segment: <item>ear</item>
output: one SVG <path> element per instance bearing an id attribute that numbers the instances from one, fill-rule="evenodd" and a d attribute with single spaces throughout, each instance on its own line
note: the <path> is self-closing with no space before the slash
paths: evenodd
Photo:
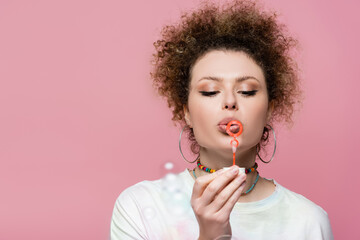
<path id="1" fill-rule="evenodd" d="M 190 114 L 188 109 L 186 105 L 183 106 L 184 116 L 185 120 L 187 124 L 191 129 L 192 127 L 192 126 Z"/>
<path id="2" fill-rule="evenodd" d="M 267 122 L 269 122 L 271 118 L 274 108 L 274 103 L 272 100 L 268 105 L 267 118 Z"/>

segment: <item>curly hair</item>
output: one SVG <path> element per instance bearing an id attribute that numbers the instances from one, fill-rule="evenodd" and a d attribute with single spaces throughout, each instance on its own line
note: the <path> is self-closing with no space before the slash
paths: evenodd
<path id="1" fill-rule="evenodd" d="M 167 103 L 173 114 L 172 120 L 182 125 L 186 124 L 184 118 L 184 105 L 187 105 L 192 68 L 198 59 L 212 50 L 230 50 L 246 52 L 263 70 L 265 76 L 269 101 L 274 106 L 271 121 L 285 122 L 291 124 L 295 105 L 300 102 L 299 73 L 297 66 L 291 55 L 298 42 L 288 34 L 284 25 L 277 22 L 277 14 L 273 12 L 263 12 L 255 2 L 244 0 L 235 0 L 230 3 L 226 3 L 221 7 L 207 1 L 203 2 L 201 7 L 193 12 L 183 13 L 179 23 L 165 26 L 161 32 L 161 39 L 153 43 L 156 50 L 152 62 L 154 67 L 151 73 L 153 83 L 159 94 L 167 99 Z M 269 130 L 265 127 L 262 142 L 266 142 Z M 191 142 L 196 143 L 192 130 L 190 130 L 189 138 Z M 194 143 L 191 149 L 196 152 Z"/>

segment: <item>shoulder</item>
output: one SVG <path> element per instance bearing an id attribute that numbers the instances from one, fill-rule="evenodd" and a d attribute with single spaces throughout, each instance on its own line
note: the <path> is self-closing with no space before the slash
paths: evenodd
<path id="1" fill-rule="evenodd" d="M 295 218 L 303 220 L 306 224 L 307 233 L 315 239 L 333 239 L 331 227 L 329 219 L 328 214 L 323 208 L 315 203 L 304 196 L 279 185 L 279 187 L 283 193 L 283 204 L 287 205 L 291 211 Z M 321 236 L 325 238 L 318 238 L 316 237 Z"/>
<path id="2" fill-rule="evenodd" d="M 116 200 L 117 204 L 123 205 L 127 205 L 127 206 L 136 204 L 139 202 L 150 199 L 148 198 L 155 195 L 153 194 L 159 193 L 161 189 L 161 180 L 148 181 L 146 180 L 147 181 L 142 181 L 131 186 L 125 189 L 121 192 Z"/>
<path id="3" fill-rule="evenodd" d="M 307 214 L 314 215 L 320 217 L 326 217 L 326 219 L 328 215 L 326 211 L 321 207 L 315 203 L 304 196 L 300 194 L 290 190 L 280 185 L 279 185 L 282 190 L 283 191 L 285 200 L 295 208 L 300 212 L 300 211 Z"/>

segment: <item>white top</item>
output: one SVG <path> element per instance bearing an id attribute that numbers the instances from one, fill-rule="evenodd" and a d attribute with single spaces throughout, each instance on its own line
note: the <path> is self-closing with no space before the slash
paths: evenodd
<path id="1" fill-rule="evenodd" d="M 124 190 L 116 201 L 111 222 L 111 240 L 144 239 L 158 240 L 163 239 L 186 239 L 193 240 L 198 238 L 199 230 L 197 221 L 190 204 L 190 200 L 194 183 L 194 180 L 187 169 L 179 174 L 169 174 L 162 179 L 151 181 L 143 181 Z M 283 187 L 271 178 L 276 186 L 272 195 L 260 201 L 244 203 L 236 203 L 230 216 L 230 222 L 234 239 L 241 240 L 312 240 L 333 240 L 333 235 L 327 213 L 319 206 L 302 196 Z"/>

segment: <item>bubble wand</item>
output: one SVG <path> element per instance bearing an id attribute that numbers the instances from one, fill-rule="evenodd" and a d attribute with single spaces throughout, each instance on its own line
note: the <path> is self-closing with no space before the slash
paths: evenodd
<path id="1" fill-rule="evenodd" d="M 238 140 L 235 138 L 238 137 L 243 131 L 243 127 L 240 121 L 234 120 L 232 120 L 227 124 L 226 131 L 229 135 L 233 137 L 233 138 L 230 142 L 231 147 L 232 145 L 233 159 L 233 165 L 235 165 L 235 155 L 237 148 L 239 144 Z M 230 128 L 232 125 L 236 125 L 240 128 L 239 129 L 237 133 L 233 133 L 230 129 Z"/>

